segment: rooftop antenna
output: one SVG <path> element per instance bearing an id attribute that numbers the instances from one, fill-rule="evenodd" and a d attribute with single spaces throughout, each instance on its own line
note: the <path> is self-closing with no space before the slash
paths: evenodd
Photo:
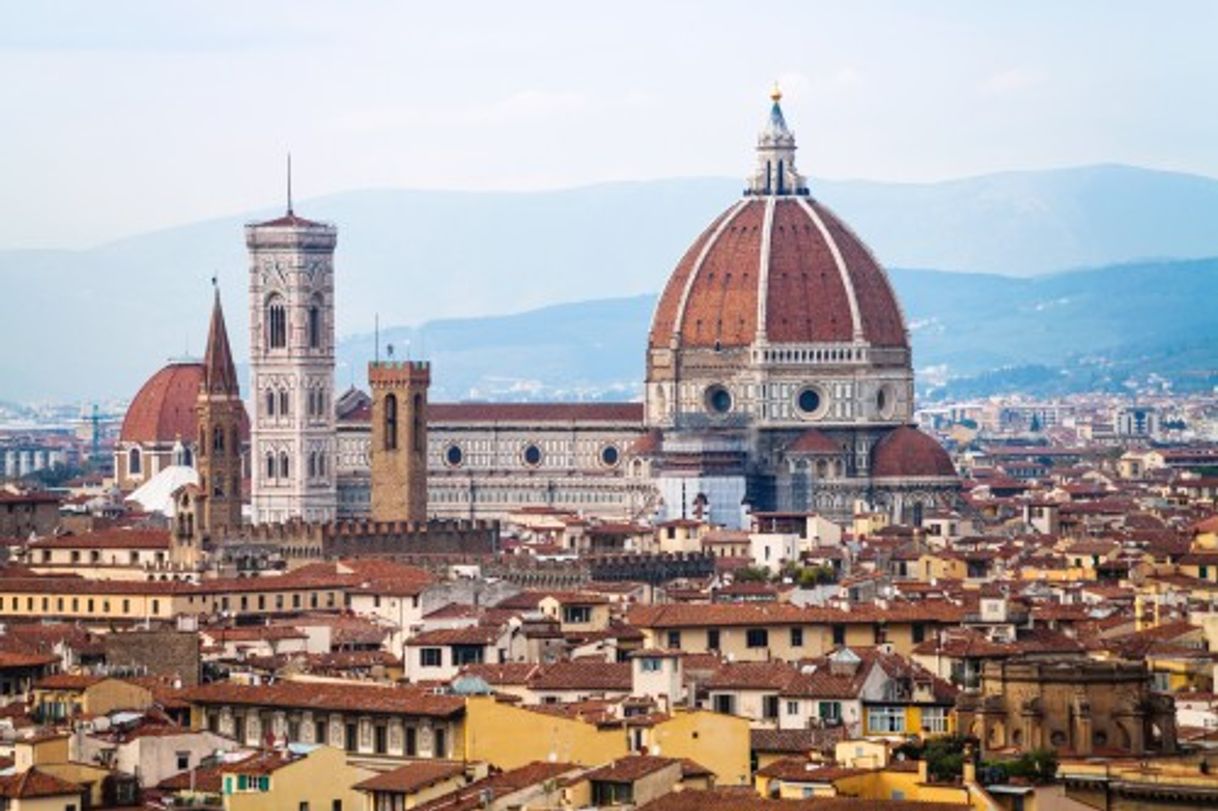
<path id="1" fill-rule="evenodd" d="M 293 214 L 292 183 L 292 175 L 291 154 L 289 150 L 287 154 L 287 214 L 291 217 Z"/>

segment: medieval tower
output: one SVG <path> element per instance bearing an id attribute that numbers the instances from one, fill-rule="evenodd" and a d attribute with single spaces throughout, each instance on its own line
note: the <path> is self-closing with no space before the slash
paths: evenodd
<path id="1" fill-rule="evenodd" d="M 426 418 L 427 394 L 430 381 L 430 367 L 427 361 L 389 362 L 369 363 L 368 378 L 372 395 L 371 480 L 371 512 L 374 520 L 422 522 L 427 519 L 427 437 Z"/>
<path id="2" fill-rule="evenodd" d="M 254 523 L 283 522 L 294 518 L 319 523 L 335 519 L 337 509 L 335 468 L 336 427 L 333 397 L 335 360 L 334 283 L 333 259 L 338 230 L 333 226 L 295 216 L 289 198 L 288 212 L 280 218 L 246 227 L 246 242 L 250 258 L 251 395 L 253 403 L 252 446 L 252 519 Z"/>
<path id="3" fill-rule="evenodd" d="M 197 465 L 199 476 L 199 494 L 198 519 L 203 535 L 216 538 L 241 527 L 243 469 L 242 460 L 243 425 L 245 414 L 217 287 L 215 294 L 197 403 L 198 425 Z"/>

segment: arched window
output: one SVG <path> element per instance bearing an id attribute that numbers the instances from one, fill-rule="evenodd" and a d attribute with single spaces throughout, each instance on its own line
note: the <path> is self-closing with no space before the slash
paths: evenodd
<path id="1" fill-rule="evenodd" d="M 281 452 L 279 461 L 280 473 L 280 477 L 285 479 L 289 478 L 290 473 L 289 458 L 287 452 Z"/>
<path id="2" fill-rule="evenodd" d="M 422 453 L 424 449 L 424 436 L 425 432 L 423 420 L 424 418 L 423 413 L 424 409 L 422 396 L 416 393 L 413 398 L 412 422 L 413 442 L 413 448 L 416 453 Z"/>
<path id="3" fill-rule="evenodd" d="M 270 349 L 286 348 L 286 309 L 281 296 L 275 295 L 268 299 L 266 310 L 267 343 Z"/>
<path id="4" fill-rule="evenodd" d="M 318 475 L 323 478 L 326 474 L 327 462 L 326 464 L 327 454 L 323 451 L 318 453 L 318 460 L 317 464 L 318 468 Z"/>
<path id="5" fill-rule="evenodd" d="M 279 412 L 281 416 L 290 416 L 289 399 L 288 391 L 284 390 L 279 392 Z"/>
<path id="6" fill-rule="evenodd" d="M 222 426 L 218 425 L 213 427 L 212 449 L 217 454 L 223 454 L 225 449 L 225 441 L 224 430 Z"/>
<path id="7" fill-rule="evenodd" d="M 321 309 L 319 297 L 314 297 L 308 309 L 308 344 L 310 348 L 315 349 L 320 348 L 321 344 Z"/>
<path id="8" fill-rule="evenodd" d="M 317 456 L 316 452 L 310 452 L 308 459 L 308 474 L 309 478 L 315 478 L 317 475 Z"/>
<path id="9" fill-rule="evenodd" d="M 189 448 L 184 448 L 182 454 L 182 464 L 189 467 L 193 466 L 193 459 L 191 451 Z"/>
<path id="10" fill-rule="evenodd" d="M 213 496 L 221 499 L 224 495 L 224 490 L 222 478 L 218 477 L 214 480 L 213 491 Z"/>
<path id="11" fill-rule="evenodd" d="M 275 416 L 275 391 L 267 389 L 265 399 L 266 400 L 265 407 L 266 416 Z"/>
<path id="12" fill-rule="evenodd" d="M 397 446 L 398 414 L 396 394 L 387 394 L 384 401 L 384 450 L 395 450 Z"/>
<path id="13" fill-rule="evenodd" d="M 129 452 L 128 467 L 128 471 L 129 475 L 141 474 L 141 455 L 138 447 L 132 447 Z"/>
<path id="14" fill-rule="evenodd" d="M 272 453 L 268 452 L 265 457 L 266 465 L 266 476 L 268 480 L 273 480 L 276 476 L 276 469 L 275 458 Z"/>

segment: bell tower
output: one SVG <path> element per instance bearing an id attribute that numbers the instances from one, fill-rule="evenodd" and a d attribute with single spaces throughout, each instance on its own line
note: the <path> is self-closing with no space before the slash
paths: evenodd
<path id="1" fill-rule="evenodd" d="M 371 510 L 373 521 L 425 522 L 427 518 L 427 437 L 426 418 L 427 396 L 430 380 L 430 365 L 427 361 L 371 362 L 367 374 L 372 395 L 371 480 Z"/>
<path id="2" fill-rule="evenodd" d="M 250 261 L 251 397 L 253 404 L 251 440 L 252 522 L 275 523 L 298 519 L 313 523 L 335 520 L 337 509 L 335 462 L 337 438 L 333 391 L 335 366 L 334 255 L 338 232 L 334 226 L 296 216 L 292 208 L 289 177 L 288 207 L 284 217 L 246 226 L 246 241 Z"/>
<path id="3" fill-rule="evenodd" d="M 200 529 L 204 535 L 214 538 L 241 528 L 243 468 L 242 461 L 242 427 L 245 414 L 224 320 L 219 291 L 216 287 L 203 366 L 203 376 L 197 401 L 198 425 L 197 465 L 199 476 L 199 490 L 196 509 Z"/>

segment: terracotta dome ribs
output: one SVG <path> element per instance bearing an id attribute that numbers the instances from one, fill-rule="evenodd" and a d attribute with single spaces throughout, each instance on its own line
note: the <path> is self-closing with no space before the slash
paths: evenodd
<path id="1" fill-rule="evenodd" d="M 771 343 L 801 343 L 851 340 L 853 328 L 848 299 L 832 254 L 814 225 L 796 201 L 781 201 L 777 208 L 771 245 L 771 261 L 767 307 L 767 335 Z"/>
<path id="2" fill-rule="evenodd" d="M 863 244 L 841 221 L 822 205 L 814 203 L 814 207 L 829 231 L 850 270 L 860 314 L 864 334 L 872 345 L 900 347 L 907 347 L 907 338 L 902 316 L 893 291 L 883 270 Z"/>
<path id="3" fill-rule="evenodd" d="M 736 347 L 751 343 L 756 327 L 756 287 L 759 270 L 758 260 L 765 203 L 755 200 L 744 206 L 715 240 L 691 284 L 681 323 L 682 345 L 709 347 Z"/>
<path id="4" fill-rule="evenodd" d="M 760 335 L 771 345 L 864 342 L 883 347 L 908 347 L 902 314 L 886 275 L 864 244 L 826 208 L 798 197 L 747 198 L 723 213 L 688 249 L 667 284 L 656 309 L 651 332 L 651 348 L 667 348 L 675 332 L 684 347 L 738 349 L 751 346 Z"/>

